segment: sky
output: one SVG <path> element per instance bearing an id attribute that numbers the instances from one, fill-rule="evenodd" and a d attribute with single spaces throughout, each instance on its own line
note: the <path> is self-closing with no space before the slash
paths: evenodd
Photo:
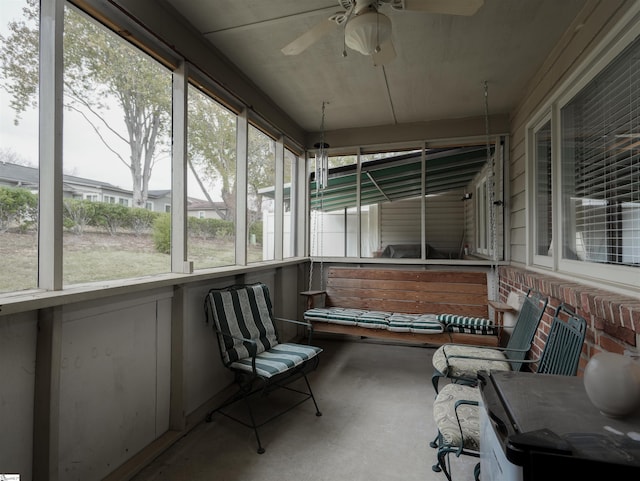
<path id="1" fill-rule="evenodd" d="M 111 152 L 103 144 L 88 123 L 78 114 L 64 110 L 64 122 L 63 151 L 64 155 L 63 168 L 64 173 L 110 183 L 126 189 L 131 189 L 131 176 L 128 168 Z M 37 112 L 33 109 L 23 113 L 18 125 L 14 125 L 15 112 L 9 107 L 10 95 L 0 87 L 0 150 L 4 152 L 13 152 L 33 166 L 38 165 L 38 143 L 37 139 L 38 125 Z M 7 25 L 9 21 L 22 18 L 22 7 L 26 4 L 26 0 L 0 0 L 0 33 L 6 37 L 8 30 Z M 150 189 L 169 189 L 171 185 L 171 167 L 170 158 L 167 154 L 158 162 L 154 168 L 150 182 Z M 128 147 L 119 152 L 124 158 L 128 158 Z M 121 117 L 116 115 L 113 120 L 121 122 Z M 202 199 L 202 195 L 189 193 Z M 196 182 L 189 182 L 190 186 Z"/>

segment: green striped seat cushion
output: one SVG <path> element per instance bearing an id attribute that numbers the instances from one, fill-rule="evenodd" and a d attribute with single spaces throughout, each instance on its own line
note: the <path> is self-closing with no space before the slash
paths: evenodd
<path id="1" fill-rule="evenodd" d="M 360 316 L 367 311 L 357 309 L 341 308 L 333 308 L 328 317 L 328 322 L 336 324 L 347 325 L 357 325 L 357 321 Z"/>
<path id="2" fill-rule="evenodd" d="M 453 332 L 477 334 L 492 335 L 498 335 L 498 330 L 491 320 L 485 318 L 465 316 L 453 314 L 438 314 L 437 319 L 444 324 L 447 332 Z"/>
<path id="3" fill-rule="evenodd" d="M 267 378 L 277 375 L 299 365 L 308 360 L 318 355 L 323 349 L 313 346 L 290 343 L 281 343 L 268 350 L 262 352 L 256 356 L 256 371 L 258 375 Z M 251 373 L 252 371 L 252 360 L 250 357 L 231 362 L 230 367 Z"/>
<path id="4" fill-rule="evenodd" d="M 304 312 L 304 319 L 307 321 L 323 321 L 327 322 L 329 314 L 333 310 L 330 308 L 312 308 Z"/>
<path id="5" fill-rule="evenodd" d="M 418 333 L 433 334 L 442 333 L 444 330 L 444 326 L 441 322 L 437 320 L 437 316 L 433 314 L 425 314 L 420 316 L 411 324 L 410 331 L 413 333 Z"/>
<path id="6" fill-rule="evenodd" d="M 369 328 L 374 329 L 387 329 L 389 324 L 388 317 L 391 316 L 391 312 L 378 311 L 366 311 L 358 317 L 357 321 L 357 325 L 361 327 Z"/>
<path id="7" fill-rule="evenodd" d="M 220 342 L 223 361 L 227 364 L 247 358 L 250 354 L 247 343 L 239 338 L 256 340 L 256 353 L 259 354 L 276 346 L 278 342 L 272 319 L 272 307 L 267 286 L 260 283 L 251 285 L 226 287 L 222 289 L 212 289 L 209 293 L 212 309 L 212 315 L 217 329 L 232 336 L 224 336 Z"/>
<path id="8" fill-rule="evenodd" d="M 432 314 L 414 314 L 394 313 L 389 319 L 389 330 L 395 332 L 431 333 L 441 333 L 445 330 L 443 324 L 437 320 L 437 316 Z"/>

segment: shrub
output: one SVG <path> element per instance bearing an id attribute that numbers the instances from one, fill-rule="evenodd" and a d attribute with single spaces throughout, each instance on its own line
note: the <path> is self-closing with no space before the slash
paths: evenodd
<path id="1" fill-rule="evenodd" d="M 77 234 L 82 234 L 87 225 L 95 225 L 96 203 L 87 200 L 71 199 L 64 199 L 63 223 L 64 227 Z"/>
<path id="2" fill-rule="evenodd" d="M 169 254 L 171 247 L 171 218 L 169 213 L 158 215 L 153 224 L 153 239 L 156 250 L 161 253 Z"/>
<path id="3" fill-rule="evenodd" d="M 37 213 L 38 199 L 37 195 L 24 188 L 0 187 L 0 231 L 5 231 L 10 227 L 14 226 L 21 227 L 28 226 L 37 219 Z"/>

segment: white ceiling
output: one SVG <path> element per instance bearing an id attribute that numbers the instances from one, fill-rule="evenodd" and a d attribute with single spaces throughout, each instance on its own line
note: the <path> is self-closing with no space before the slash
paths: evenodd
<path id="1" fill-rule="evenodd" d="M 392 125 L 426 121 L 484 116 L 484 85 L 487 81 L 490 114 L 507 114 L 512 112 L 530 80 L 587 0 L 486 0 L 476 14 L 470 17 L 393 10 L 386 5 L 379 10 L 391 19 L 393 26 L 393 40 L 397 56 L 389 65 L 375 67 L 371 59 L 349 49 L 347 58 L 343 58 L 343 29 L 337 28 L 297 56 L 286 56 L 280 50 L 307 30 L 342 8 L 336 0 L 166 0 L 221 52 L 242 71 L 307 132 L 320 131 L 322 103 L 327 102 L 324 128 L 329 130 Z"/>

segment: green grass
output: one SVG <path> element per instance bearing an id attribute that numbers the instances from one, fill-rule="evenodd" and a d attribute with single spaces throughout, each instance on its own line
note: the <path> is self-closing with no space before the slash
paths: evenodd
<path id="1" fill-rule="evenodd" d="M 130 234 L 111 235 L 102 233 L 87 233 L 80 235 L 65 233 L 63 252 L 63 285 L 140 277 L 170 272 L 170 255 L 156 252 L 150 235 L 137 236 Z M 37 287 L 37 233 L 31 232 L 26 234 L 12 233 L 0 233 L 0 255 L 3 260 L 3 267 L 0 273 L 0 293 L 20 291 Z M 223 240 L 215 240 L 189 239 L 188 244 L 188 258 L 194 262 L 194 269 L 199 269 L 233 265 L 235 261 L 235 248 L 233 239 Z M 262 260 L 262 246 L 250 246 L 248 253 L 249 262 Z"/>

